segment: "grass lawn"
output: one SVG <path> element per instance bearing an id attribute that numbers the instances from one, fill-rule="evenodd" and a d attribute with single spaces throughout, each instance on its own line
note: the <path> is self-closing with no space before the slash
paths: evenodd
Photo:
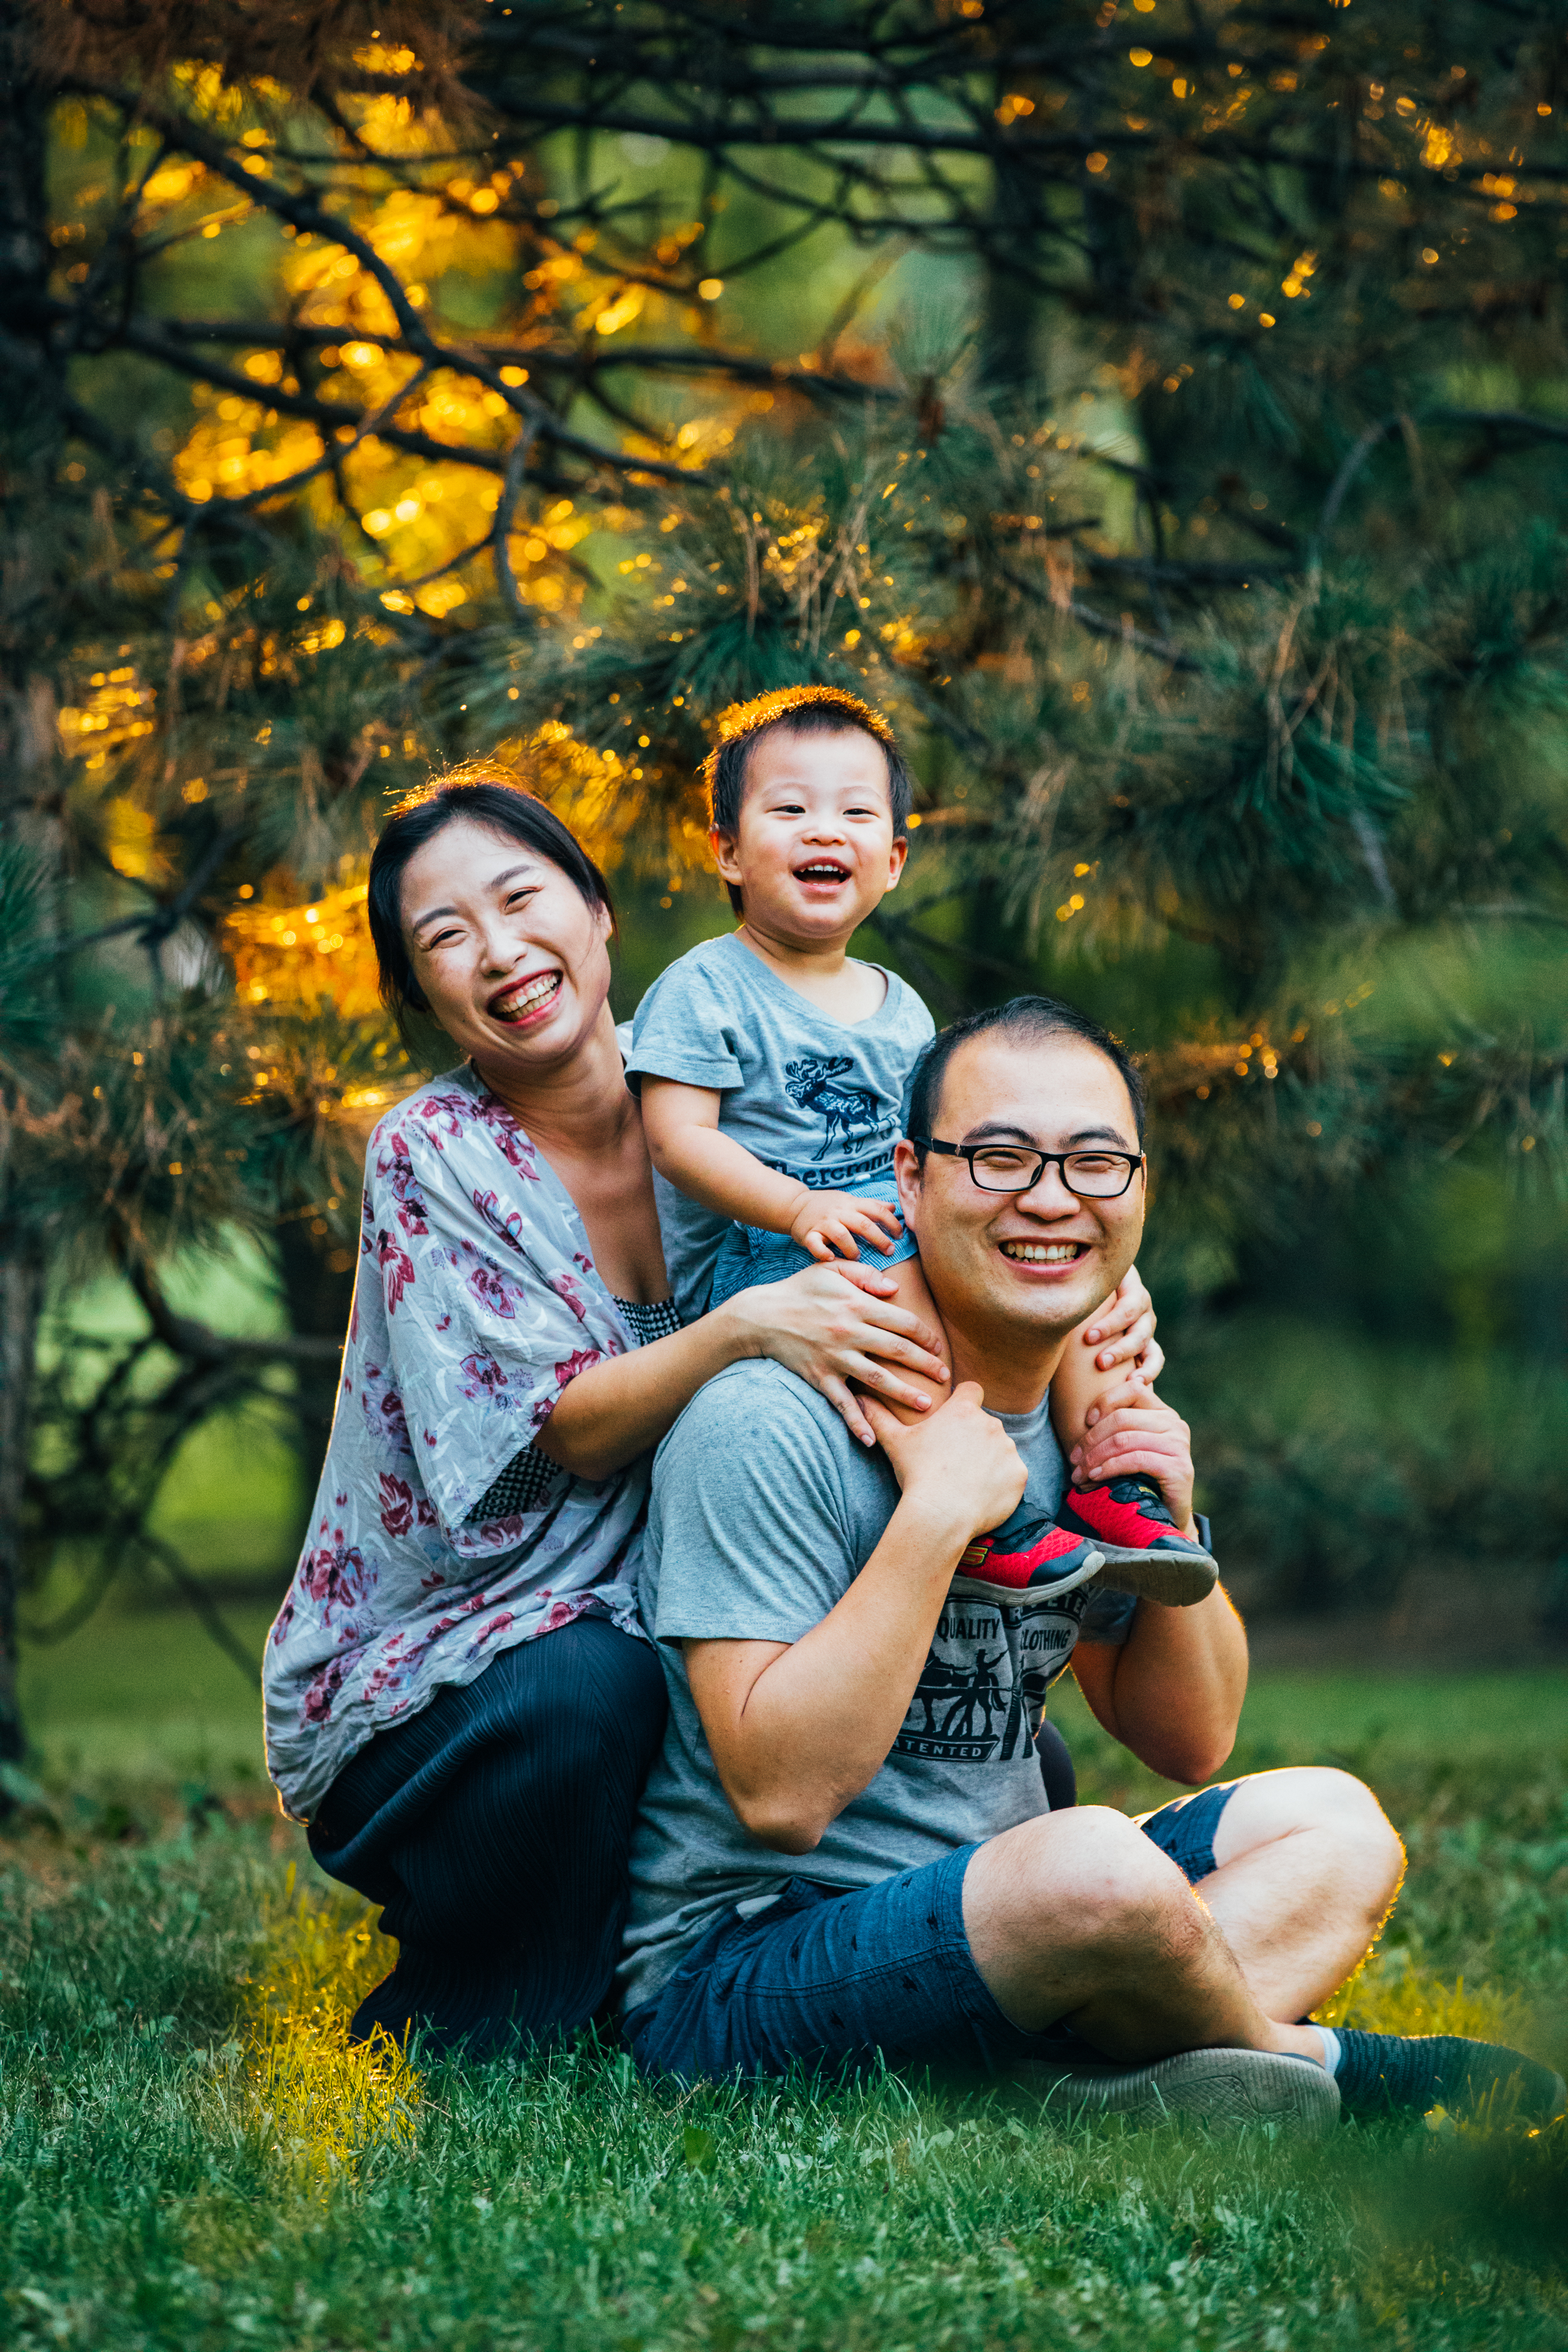
<path id="1" fill-rule="evenodd" d="M 1338 2346 L 1568 2347 L 1568 2131 L 1486 2134 L 1438 2116 L 1410 2126 L 1344 2126 L 1327 2146 L 1298 2149 L 1258 2132 L 1225 2143 L 1193 2130 L 1047 2126 L 1007 2091 L 897 2083 L 679 2094 L 639 2087 L 623 2057 L 597 2052 L 473 2069 L 372 2062 L 342 2043 L 344 2006 L 389 1960 L 362 1906 L 329 1887 L 237 1765 L 256 1763 L 254 1702 L 234 1666 L 198 1647 L 183 1618 L 114 1618 L 28 1666 L 53 1816 L 0 1837 L 0 2333 L 17 2347 L 430 2347 L 614 2352 L 752 2344 L 909 2352 L 1083 2344 L 1108 2352 L 1290 2352 Z M 1568 2045 L 1568 1685 L 1551 1675 L 1398 1679 L 1294 1675 L 1261 1679 L 1248 1707 L 1237 1767 L 1337 1760 L 1371 1777 L 1410 1843 L 1411 1880 L 1389 1939 L 1338 2012 L 1408 2028 L 1500 2031 L 1563 2067 Z M 1137 1806 L 1168 1792 L 1091 1730 L 1070 1697 L 1061 1708 L 1088 1794 Z M 226 1791 L 227 1818 L 185 1817 L 199 1780 Z"/>

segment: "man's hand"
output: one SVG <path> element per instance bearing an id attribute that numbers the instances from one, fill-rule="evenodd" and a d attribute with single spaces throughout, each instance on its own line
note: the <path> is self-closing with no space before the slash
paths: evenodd
<path id="1" fill-rule="evenodd" d="M 1183 1533 L 1193 1532 L 1192 1507 L 1194 1478 L 1188 1426 L 1173 1409 L 1162 1403 L 1143 1381 L 1134 1377 L 1101 1399 L 1099 1416 L 1083 1441 L 1072 1449 L 1072 1483 L 1078 1486 L 1103 1484 L 1138 1472 L 1157 1479 L 1177 1528 Z M 924 1428 L 905 1434 L 921 1436 Z"/>
<path id="2" fill-rule="evenodd" d="M 862 1240 L 887 1255 L 903 1232 L 902 1219 L 893 1202 L 833 1191 L 816 1191 L 804 1187 L 805 1196 L 787 1228 L 791 1237 L 820 1262 L 831 1263 L 835 1257 L 856 1259 Z"/>
<path id="3" fill-rule="evenodd" d="M 905 1500 L 939 1517 L 951 1513 L 972 1536 L 1002 1525 L 1021 1500 L 1028 1477 L 1026 1465 L 998 1418 L 984 1410 L 982 1387 L 975 1381 L 960 1382 L 950 1398 L 918 1424 L 904 1424 L 870 1395 L 860 1402 L 893 1468 Z"/>
<path id="4" fill-rule="evenodd" d="M 741 1822 L 761 1842 L 788 1854 L 809 1853 L 845 1806 L 864 1790 L 887 1760 L 915 1692 L 956 1564 L 973 1535 L 1005 1521 L 1024 1492 L 1026 1468 L 999 1421 L 982 1409 L 980 1386 L 969 1381 L 919 1424 L 907 1427 L 872 1397 L 863 1401 L 899 1477 L 902 1497 L 874 1552 L 829 1613 L 792 1645 L 763 1641 L 692 1640 L 683 1644 L 690 1686 L 724 1792 Z"/>

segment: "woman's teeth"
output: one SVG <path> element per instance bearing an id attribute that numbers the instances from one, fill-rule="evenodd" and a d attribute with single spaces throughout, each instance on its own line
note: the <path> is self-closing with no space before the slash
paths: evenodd
<path id="1" fill-rule="evenodd" d="M 1046 1244 L 1023 1242 L 1005 1242 L 1000 1245 L 1004 1254 L 1016 1260 L 1027 1263 L 1051 1264 L 1071 1262 L 1079 1256 L 1082 1245 L 1076 1243 L 1068 1243 Z"/>
<path id="2" fill-rule="evenodd" d="M 516 1020 L 536 1008 L 557 992 L 561 983 L 561 973 L 555 972 L 539 977 L 516 994 L 498 1001 L 494 1008 L 497 1017 L 505 1020 Z"/>

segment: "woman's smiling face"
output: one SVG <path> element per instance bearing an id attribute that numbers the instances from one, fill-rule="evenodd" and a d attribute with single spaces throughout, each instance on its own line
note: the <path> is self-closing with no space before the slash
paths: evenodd
<path id="1" fill-rule="evenodd" d="M 401 924 L 412 972 L 439 1025 L 480 1068 L 523 1075 L 570 1057 L 594 1030 L 605 1010 L 610 984 L 608 908 L 586 900 L 562 868 L 517 839 L 464 817 L 448 824 L 411 857 L 402 876 Z"/>

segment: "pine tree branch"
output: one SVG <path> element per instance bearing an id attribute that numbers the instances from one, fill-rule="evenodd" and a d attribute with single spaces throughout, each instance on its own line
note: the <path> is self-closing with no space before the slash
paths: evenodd
<path id="1" fill-rule="evenodd" d="M 1444 406 L 1420 411 L 1413 416 L 1401 411 L 1368 425 L 1342 462 L 1321 512 L 1316 536 L 1321 542 L 1332 528 L 1347 492 L 1382 439 L 1392 433 L 1422 424 L 1438 424 L 1457 427 L 1472 426 L 1494 435 L 1508 431 L 1536 438 L 1568 443 L 1568 424 L 1511 410 L 1484 411 Z"/>
<path id="2" fill-rule="evenodd" d="M 521 594 L 510 556 L 510 539 L 512 519 L 523 485 L 531 438 L 526 428 L 520 432 L 510 453 L 490 536 L 496 578 L 511 618 L 524 628 L 534 625 Z"/>
<path id="3" fill-rule="evenodd" d="M 497 365 L 521 364 L 533 371 L 560 373 L 582 381 L 596 373 L 625 368 L 682 375 L 727 377 L 738 383 L 795 391 L 806 396 L 890 404 L 904 397 L 899 388 L 752 357 L 744 353 L 700 346 L 649 345 L 593 336 L 565 350 L 524 341 L 488 342 L 482 346 L 487 358 Z M 350 332 L 340 323 L 314 324 L 298 320 L 163 318 L 158 323 L 169 338 L 194 343 L 226 344 L 247 350 L 309 351 L 342 343 Z M 399 336 L 355 327 L 350 339 L 387 354 L 405 349 Z M 225 380 L 232 390 L 244 383 L 247 397 L 272 404 L 278 387 L 235 376 Z M 339 404 L 331 404 L 337 423 L 350 422 L 356 413 Z M 69 317 L 73 306 L 63 302 L 53 306 L 56 316 Z M 456 454 L 445 444 L 432 444 L 447 455 Z"/>
<path id="4" fill-rule="evenodd" d="M 1568 442 L 1568 425 L 1522 412 L 1508 410 L 1487 411 L 1449 408 L 1436 408 L 1423 412 L 1420 421 L 1443 424 L 1475 426 L 1493 433 L 1518 432 L 1535 438 Z"/>
<path id="5" fill-rule="evenodd" d="M 146 1264 L 132 1255 L 126 1262 L 126 1275 L 160 1341 L 173 1352 L 197 1364 L 214 1367 L 268 1362 L 318 1364 L 341 1359 L 342 1341 L 311 1338 L 241 1339 L 220 1334 L 203 1323 L 178 1314 L 169 1307 Z"/>
<path id="6" fill-rule="evenodd" d="M 1057 606 L 1049 590 L 1043 589 L 1000 559 L 994 563 L 998 576 L 1037 604 L 1062 610 L 1090 633 L 1113 639 L 1160 660 L 1174 670 L 1201 675 L 1203 665 L 1170 641 L 1152 635 L 1120 619 L 1114 620 L 1073 598 L 1064 606 Z"/>
<path id="7" fill-rule="evenodd" d="M 260 1664 L 232 1632 L 216 1603 L 174 1547 L 164 1538 L 153 1536 L 145 1528 L 139 1529 L 136 1539 L 140 1547 L 161 1566 L 214 1643 L 232 1661 L 253 1687 L 260 1686 Z"/>
<path id="8" fill-rule="evenodd" d="M 1568 929 L 1568 916 L 1540 907 L 1504 902 L 1470 905 L 1462 904 L 1455 908 L 1455 913 L 1465 918 L 1505 919 L 1538 922 L 1559 928 Z"/>
<path id="9" fill-rule="evenodd" d="M 1169 586 L 1243 585 L 1253 579 L 1289 577 L 1295 566 L 1275 562 L 1219 562 L 1207 560 L 1167 557 L 1154 561 L 1107 556 L 1081 546 L 1075 549 L 1076 557 L 1095 575 L 1125 576 Z"/>
<path id="10" fill-rule="evenodd" d="M 404 347 L 432 368 L 443 368 L 468 375 L 501 398 L 539 436 L 561 449 L 616 472 L 634 471 L 673 479 L 685 478 L 686 469 L 661 460 L 627 457 L 568 432 L 537 396 L 503 383 L 500 371 L 470 348 L 442 345 L 423 322 L 395 272 L 371 242 L 334 212 L 263 175 L 251 175 L 223 140 L 186 118 L 171 112 L 133 91 L 73 75 L 62 86 L 79 94 L 102 97 L 132 120 L 146 121 L 172 144 L 236 186 L 257 207 L 353 255 L 384 296 L 399 328 Z M 145 323 L 119 327 L 116 338 L 171 357 L 153 328 Z M 330 405 L 283 395 L 279 387 L 267 387 L 267 404 L 313 416 Z M 463 460 L 464 453 L 431 442 L 423 452 Z M 261 389 L 250 379 L 230 378 L 252 400 Z M 504 473 L 504 459 L 497 457 L 489 469 Z"/>

